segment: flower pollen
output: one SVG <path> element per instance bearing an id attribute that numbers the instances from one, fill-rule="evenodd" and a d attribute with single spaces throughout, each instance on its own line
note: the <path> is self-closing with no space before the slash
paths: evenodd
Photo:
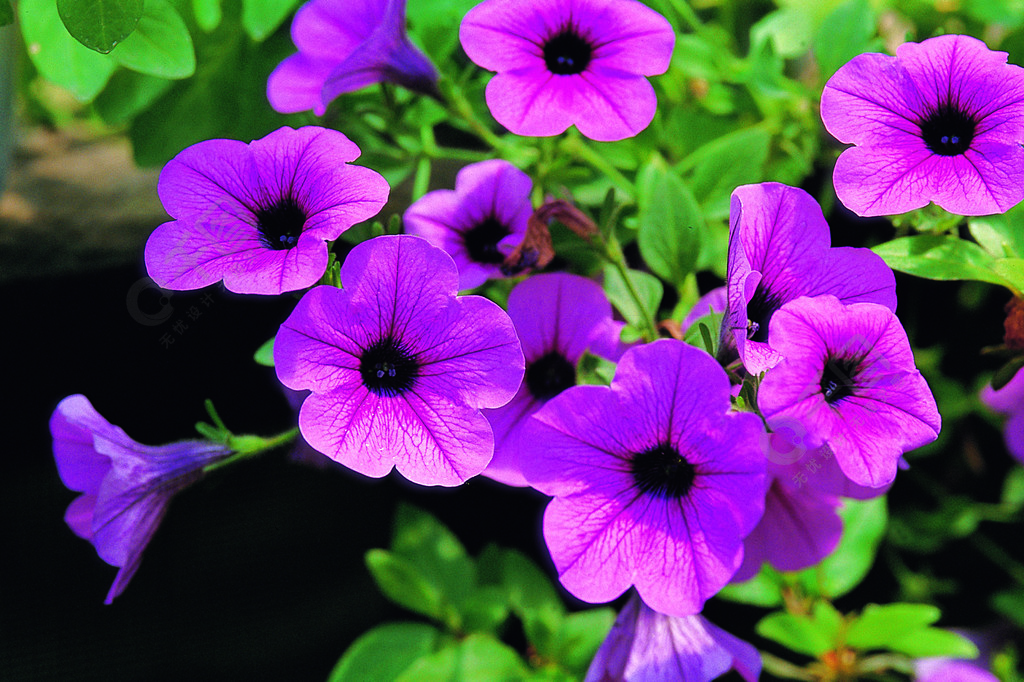
<path id="1" fill-rule="evenodd" d="M 862 362 L 855 358 L 839 358 L 829 357 L 823 369 L 820 384 L 821 389 L 826 402 L 832 405 L 855 394 L 853 390 L 856 386 L 855 376 Z"/>
<path id="2" fill-rule="evenodd" d="M 562 353 L 556 350 L 552 350 L 529 364 L 526 369 L 525 378 L 526 385 L 531 394 L 537 399 L 546 401 L 576 384 L 576 372 L 574 367 Z"/>
<path id="3" fill-rule="evenodd" d="M 940 156 L 955 156 L 964 154 L 969 148 L 977 130 L 977 123 L 972 115 L 951 101 L 947 100 L 928 112 L 919 123 L 922 138 L 929 150 Z"/>
<path id="4" fill-rule="evenodd" d="M 463 232 L 463 241 L 470 259 L 478 263 L 492 265 L 501 264 L 506 256 L 500 252 L 498 246 L 499 242 L 511 233 L 511 230 L 496 217 L 491 215 Z"/>
<path id="5" fill-rule="evenodd" d="M 550 72 L 556 75 L 576 75 L 584 72 L 590 63 L 593 55 L 593 46 L 571 26 L 563 29 L 547 40 L 543 46 L 543 54 L 546 66 Z"/>
<path id="6" fill-rule="evenodd" d="M 271 249 L 279 250 L 292 248 L 297 244 L 299 236 L 302 232 L 307 217 L 304 210 L 293 196 L 289 194 L 280 198 L 270 206 L 258 208 L 255 213 L 260 242 Z"/>
<path id="7" fill-rule="evenodd" d="M 363 384 L 368 390 L 379 396 L 394 397 L 410 389 L 419 373 L 419 365 L 415 356 L 409 352 L 391 337 L 387 336 L 378 340 L 364 350 L 360 358 L 360 372 Z"/>
<path id="8" fill-rule="evenodd" d="M 678 499 L 686 496 L 692 488 L 696 477 L 696 468 L 670 443 L 662 443 L 636 454 L 630 462 L 630 471 L 638 489 L 643 493 L 649 494 L 665 499 Z"/>

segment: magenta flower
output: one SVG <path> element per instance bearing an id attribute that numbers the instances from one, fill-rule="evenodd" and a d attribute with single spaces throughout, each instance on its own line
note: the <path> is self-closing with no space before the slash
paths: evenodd
<path id="1" fill-rule="evenodd" d="M 521 452 L 534 446 L 531 442 L 522 440 L 522 431 L 529 417 L 548 401 L 576 383 L 576 367 L 585 350 L 615 362 L 625 350 L 618 340 L 624 323 L 613 321 L 611 306 L 600 286 L 592 281 L 576 275 L 553 273 L 535 275 L 519 283 L 509 294 L 508 310 L 517 332 L 526 361 L 525 378 L 514 398 L 504 406 L 485 412 L 493 430 L 495 439 L 494 457 L 483 474 L 508 485 L 528 486 L 520 467 Z"/>
<path id="2" fill-rule="evenodd" d="M 501 268 L 503 260 L 525 239 L 528 221 L 533 211 L 530 195 L 533 183 L 526 174 L 508 162 L 501 160 L 488 160 L 463 167 L 456 176 L 455 190 L 442 189 L 429 192 L 409 207 L 403 217 L 406 232 L 421 236 L 446 252 L 455 260 L 459 273 L 459 290 L 478 287 L 488 279 L 504 277 Z"/>
<path id="3" fill-rule="evenodd" d="M 292 40 L 300 52 L 285 59 L 271 74 L 268 80 L 267 95 L 271 105 L 277 112 L 288 113 L 312 110 L 320 117 L 324 114 L 329 103 L 338 96 L 378 82 L 390 82 L 420 93 L 437 97 L 438 73 L 430 60 L 409 41 L 405 28 L 405 0 L 310 0 L 297 11 L 291 27 Z"/>
<path id="4" fill-rule="evenodd" d="M 589 602 L 610 601 L 634 584 L 644 601 L 659 612 L 677 616 L 694 614 L 729 580 L 742 561 L 742 540 L 756 524 L 763 510 L 765 467 L 760 445 L 762 426 L 756 414 L 730 412 L 730 381 L 722 368 L 705 352 L 676 340 L 664 339 L 625 351 L 610 386 L 576 386 L 553 398 L 530 419 L 521 438 L 533 446 L 521 452 L 521 468 L 530 485 L 553 497 L 544 514 L 544 536 L 562 584 L 575 596 Z"/>
<path id="5" fill-rule="evenodd" d="M 1005 212 L 1024 197 L 1024 69 L 1006 63 L 1007 53 L 990 51 L 982 41 L 963 35 L 946 35 L 899 46 L 896 57 L 873 53 L 859 55 L 838 70 L 825 85 L 821 102 L 821 116 L 827 130 L 841 142 L 857 145 L 841 153 L 834 170 L 834 185 L 840 201 L 861 216 L 896 214 L 920 208 L 932 201 L 954 214 L 977 215 Z"/>
<path id="6" fill-rule="evenodd" d="M 199 440 L 183 441 L 156 447 L 139 444 L 127 436 L 123 430 L 107 422 L 83 395 L 71 395 L 60 402 L 50 420 L 54 454 L 60 477 L 69 489 L 83 493 L 68 506 L 65 519 L 74 533 L 93 544 L 102 560 L 120 569 L 105 599 L 107 604 L 122 593 L 139 566 L 143 552 L 163 517 L 171 498 L 178 492 L 200 478 L 204 467 L 232 454 L 225 446 Z"/>
<path id="7" fill-rule="evenodd" d="M 1011 454 L 1020 462 L 1024 464 L 1024 370 L 1018 372 L 1007 384 L 997 391 L 988 386 L 982 390 L 981 399 L 988 407 L 997 412 L 1008 416 L 1004 429 L 1004 436 L 1007 447 Z"/>
<path id="8" fill-rule="evenodd" d="M 927 383 L 916 368 L 906 333 L 890 309 L 873 303 L 843 304 L 833 295 L 793 300 L 776 312 L 771 321 L 771 344 L 785 358 L 767 373 L 759 388 L 758 404 L 769 425 L 799 423 L 805 430 L 807 447 L 829 446 L 844 474 L 857 484 L 877 488 L 893 481 L 902 453 L 936 440 L 942 423 Z"/>
<path id="9" fill-rule="evenodd" d="M 709 682 L 733 669 L 748 682 L 757 682 L 761 669 L 761 658 L 756 648 L 717 627 L 699 614 L 679 617 L 661 614 L 648 606 L 634 593 L 623 609 L 591 664 L 584 682 Z"/>
<path id="10" fill-rule="evenodd" d="M 182 151 L 163 168 L 157 187 L 162 203 L 174 220 L 157 227 L 146 244 L 145 261 L 150 276 L 162 288 L 183 290 L 200 288 L 223 279 L 226 288 L 237 293 L 274 294 L 306 288 L 318 282 L 328 264 L 328 243 L 353 225 L 374 216 L 388 200 L 389 188 L 384 178 L 370 169 L 347 164 L 359 156 L 359 148 L 339 132 L 310 126 L 295 130 L 285 127 L 251 143 L 220 139 L 203 141 Z"/>
<path id="11" fill-rule="evenodd" d="M 956 660 L 945 658 L 931 658 L 915 660 L 915 669 L 914 682 L 999 682 L 999 678 L 975 662 Z"/>
<path id="12" fill-rule="evenodd" d="M 553 136 L 575 125 L 582 134 L 594 140 L 609 141 L 632 137 L 649 125 L 657 107 L 655 91 L 646 78 L 667 71 L 676 37 L 667 19 L 636 0 L 486 0 L 468 12 L 460 27 L 460 40 L 469 58 L 481 67 L 497 73 L 486 86 L 486 101 L 495 119 L 513 133 L 530 136 Z"/>
<path id="13" fill-rule="evenodd" d="M 493 454 L 493 434 L 480 409 L 502 406 L 513 397 L 523 378 L 524 359 L 510 318 L 495 303 L 478 296 L 457 296 L 457 272 L 452 259 L 417 236 L 381 236 L 355 246 L 340 269 L 344 289 L 322 286 L 307 292 L 277 334 L 274 351 L 277 375 L 288 388 L 313 391 L 300 408 L 299 427 L 309 445 L 355 471 L 371 477 L 383 477 L 395 466 L 408 480 L 425 485 L 457 485 L 485 469 Z"/>
<path id="14" fill-rule="evenodd" d="M 841 247 L 831 248 L 829 228 L 816 201 L 803 190 L 776 183 L 740 186 L 732 193 L 727 281 L 729 306 L 722 328 L 724 346 L 734 341 L 743 364 L 752 375 L 773 367 L 781 357 L 769 338 L 771 317 L 782 305 L 801 296 L 832 294 L 845 302 L 865 301 L 881 304 L 892 310 L 896 308 L 895 279 L 892 271 L 879 256 L 864 248 Z"/>

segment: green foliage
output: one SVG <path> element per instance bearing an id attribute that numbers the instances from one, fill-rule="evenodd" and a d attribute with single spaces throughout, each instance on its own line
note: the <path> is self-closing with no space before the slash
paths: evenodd
<path id="1" fill-rule="evenodd" d="M 576 384 L 581 385 L 609 385 L 615 373 L 616 364 L 605 359 L 585 351 L 576 366 Z"/>
<path id="2" fill-rule="evenodd" d="M 731 193 L 737 186 L 763 180 L 763 167 L 768 157 L 771 135 L 763 127 L 750 127 L 731 132 L 709 142 L 692 153 L 686 160 L 685 166 L 693 169 L 689 184 L 695 197 L 705 209 L 705 215 L 709 218 L 727 217 L 729 213 L 729 204 Z"/>
<path id="3" fill-rule="evenodd" d="M 875 37 L 875 14 L 867 0 L 849 0 L 839 6 L 825 18 L 815 37 L 814 51 L 821 73 L 821 78 L 823 82 L 829 78 L 844 64 L 861 53 L 882 51 L 882 42 Z"/>
<path id="4" fill-rule="evenodd" d="M 328 682 L 391 682 L 418 660 L 433 653 L 442 641 L 443 634 L 433 626 L 421 623 L 388 623 L 374 628 L 360 636 L 350 647 L 338 662 L 328 678 Z"/>
<path id="5" fill-rule="evenodd" d="M 846 644 L 854 648 L 866 650 L 876 649 L 893 651 L 915 658 L 931 657 L 974 658 L 978 655 L 977 648 L 966 638 L 951 632 L 931 627 L 941 616 L 939 609 L 927 604 L 896 603 L 884 605 L 869 604 L 857 618 L 852 621 L 846 633 Z"/>
<path id="6" fill-rule="evenodd" d="M 0 27 L 6 26 L 13 23 L 14 19 L 14 11 L 9 0 L 0 0 Z"/>
<path id="7" fill-rule="evenodd" d="M 477 0 L 417 0 L 406 4 L 406 13 L 408 24 L 408 32 L 412 40 L 420 46 L 436 65 L 443 65 L 449 59 L 459 46 L 458 31 L 452 29 L 459 25 L 464 15 L 478 3 Z"/>
<path id="8" fill-rule="evenodd" d="M 203 31 L 208 33 L 216 29 L 219 25 L 223 16 L 221 5 L 221 0 L 192 0 L 192 4 L 193 14 L 197 24 Z"/>
<path id="9" fill-rule="evenodd" d="M 755 629 L 759 635 L 776 642 L 793 651 L 814 657 L 820 656 L 835 647 L 835 640 L 816 618 L 809 615 L 797 615 L 786 612 L 775 612 L 760 620 Z"/>
<path id="10" fill-rule="evenodd" d="M 717 355 L 720 330 L 724 317 L 723 313 L 712 312 L 697 319 L 684 333 L 683 341 L 706 351 L 713 356 Z"/>
<path id="11" fill-rule="evenodd" d="M 645 318 L 654 316 L 658 310 L 664 291 L 662 283 L 651 274 L 639 270 L 628 269 L 626 275 L 629 279 L 629 284 L 618 269 L 609 264 L 604 267 L 603 287 L 612 305 L 620 312 L 627 323 L 635 328 L 642 329 Z M 640 304 L 635 301 L 629 290 L 630 284 L 640 297 Z"/>
<path id="12" fill-rule="evenodd" d="M 167 0 L 146 0 L 145 10 L 135 30 L 112 55 L 119 64 L 138 72 L 164 78 L 175 79 L 187 78 L 196 71 L 196 59 L 191 36 L 182 18 Z"/>
<path id="13" fill-rule="evenodd" d="M 1003 285 L 1013 289 L 1024 283 L 1024 273 L 1018 259 L 997 259 L 979 245 L 954 236 L 932 235 L 918 235 L 898 238 L 872 248 L 893 269 L 933 280 L 973 280 Z"/>
<path id="14" fill-rule="evenodd" d="M 257 364 L 268 367 L 275 367 L 274 354 L 274 344 L 276 337 L 272 337 L 261 345 L 254 354 L 254 359 Z"/>
<path id="15" fill-rule="evenodd" d="M 56 0 L 59 15 L 68 32 L 86 47 L 101 53 L 108 53 L 132 33 L 143 15 L 143 0 Z"/>
<path id="16" fill-rule="evenodd" d="M 294 8 L 299 4 L 299 0 L 243 0 L 242 19 L 242 24 L 247 34 L 255 41 L 263 41 L 277 29 L 291 13 Z"/>
<path id="17" fill-rule="evenodd" d="M 675 286 L 681 286 L 686 276 L 694 270 L 698 258 L 704 230 L 704 223 L 700 207 L 691 191 L 659 156 L 639 170 L 637 181 L 638 221 L 639 226 L 637 240 L 642 257 L 654 273 Z"/>
<path id="18" fill-rule="evenodd" d="M 108 84 L 94 101 L 96 112 L 109 124 L 123 124 L 128 123 L 158 99 L 172 87 L 173 81 L 167 79 L 149 75 L 126 69 L 119 69 L 113 75 Z"/>

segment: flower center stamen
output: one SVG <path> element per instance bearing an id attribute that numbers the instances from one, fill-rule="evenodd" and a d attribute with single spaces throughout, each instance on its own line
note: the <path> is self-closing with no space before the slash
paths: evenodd
<path id="1" fill-rule="evenodd" d="M 546 401 L 576 384 L 576 372 L 574 366 L 560 352 L 552 350 L 529 364 L 526 369 L 525 376 L 526 385 L 531 394 L 537 399 Z"/>
<path id="2" fill-rule="evenodd" d="M 954 156 L 963 154 L 968 150 L 976 132 L 977 124 L 973 117 L 951 102 L 947 101 L 939 105 L 936 109 L 929 111 L 919 123 L 922 138 L 929 150 L 938 155 L 945 156 Z"/>
<path id="3" fill-rule="evenodd" d="M 488 217 L 462 233 L 463 242 L 472 261 L 479 263 L 495 265 L 503 262 L 505 257 L 499 250 L 498 246 L 499 242 L 511 233 L 509 228 L 492 215 Z"/>
<path id="4" fill-rule="evenodd" d="M 693 486 L 697 473 L 696 469 L 672 444 L 662 443 L 635 455 L 630 464 L 630 472 L 637 488 L 644 493 L 667 499 L 678 499 L 687 495 Z"/>
<path id="5" fill-rule="evenodd" d="M 390 337 L 384 337 L 365 349 L 360 358 L 360 372 L 363 384 L 370 391 L 378 396 L 393 397 L 402 393 L 411 388 L 419 372 L 419 364 L 415 356 Z"/>
<path id="6" fill-rule="evenodd" d="M 305 211 L 290 194 L 279 199 L 272 205 L 268 207 L 261 207 L 255 211 L 260 242 L 270 249 L 279 250 L 290 249 L 295 246 L 302 231 L 307 217 Z"/>
<path id="7" fill-rule="evenodd" d="M 543 56 L 547 67 L 550 72 L 557 75 L 576 75 L 585 71 L 593 56 L 593 49 L 590 43 L 576 32 L 573 28 L 569 27 L 562 30 L 547 40 L 543 46 Z"/>
<path id="8" fill-rule="evenodd" d="M 753 296 L 747 305 L 748 322 L 747 327 L 747 339 L 756 342 L 767 342 L 769 329 L 769 322 L 774 313 L 781 307 L 782 302 L 778 296 L 770 292 L 759 283 Z"/>
<path id="9" fill-rule="evenodd" d="M 825 364 L 820 381 L 820 388 L 827 403 L 832 405 L 841 400 L 854 395 L 854 389 L 857 385 L 855 378 L 860 366 L 860 361 L 852 358 L 837 358 L 829 357 Z"/>

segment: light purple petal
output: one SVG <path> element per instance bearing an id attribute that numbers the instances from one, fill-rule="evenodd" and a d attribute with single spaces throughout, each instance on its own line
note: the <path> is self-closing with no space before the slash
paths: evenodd
<path id="1" fill-rule="evenodd" d="M 75 498 L 71 503 L 65 513 L 65 521 L 70 528 L 78 537 L 93 542 L 94 533 L 92 523 L 96 501 L 96 496 L 91 494 L 84 494 Z"/>
<path id="2" fill-rule="evenodd" d="M 51 417 L 50 424 L 55 459 L 61 480 L 69 489 L 94 495 L 98 491 L 101 481 L 110 469 L 110 458 L 96 452 L 93 440 L 93 433 L 101 433 L 110 438 L 128 436 L 119 428 L 112 425 L 97 412 L 85 396 L 77 394 L 65 398 L 60 402 Z"/>
<path id="3" fill-rule="evenodd" d="M 267 97 L 272 108 L 277 112 L 287 114 L 312 110 L 318 116 L 322 116 L 327 110 L 321 96 L 322 86 L 336 66 L 331 60 L 317 59 L 301 52 L 287 58 L 278 65 L 268 78 Z"/>

